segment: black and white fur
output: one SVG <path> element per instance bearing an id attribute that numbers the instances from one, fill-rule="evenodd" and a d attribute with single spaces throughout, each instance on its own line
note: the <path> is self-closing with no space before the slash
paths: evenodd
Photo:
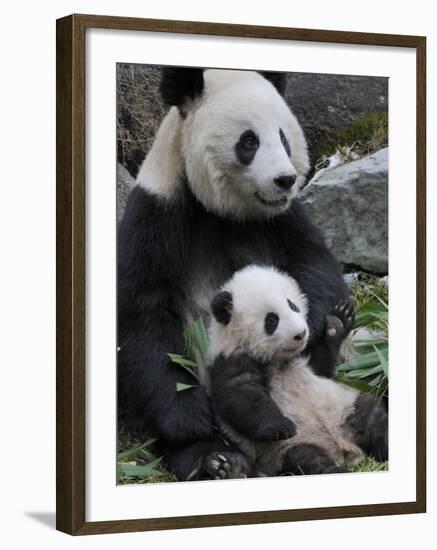
<path id="1" fill-rule="evenodd" d="M 332 473 L 348 471 L 343 466 L 358 463 L 366 452 L 380 460 L 386 460 L 388 455 L 387 430 L 387 415 L 385 409 L 369 396 L 333 380 L 316 375 L 311 367 L 311 358 L 303 355 L 308 337 L 307 300 L 294 279 L 272 268 L 249 266 L 235 274 L 212 301 L 213 320 L 210 327 L 209 335 L 212 365 L 209 370 L 211 396 L 227 436 L 242 446 L 242 436 L 256 442 L 257 467 L 267 475 Z M 341 332 L 354 322 L 350 304 L 342 304 L 335 308 L 328 323 L 326 337 L 329 342 L 342 337 Z"/>
<path id="2" fill-rule="evenodd" d="M 314 369 L 325 376 L 331 376 L 338 350 L 325 344 L 326 316 L 338 298 L 347 298 L 348 292 L 336 262 L 325 246 L 323 236 L 307 217 L 296 195 L 304 179 L 308 164 L 305 140 L 300 126 L 279 92 L 284 90 L 285 75 L 270 73 L 262 75 L 255 72 L 168 68 L 163 70 L 161 90 L 164 99 L 172 105 L 158 132 L 154 143 L 139 172 L 136 185 L 130 194 L 118 234 L 118 391 L 120 408 L 137 417 L 146 430 L 157 437 L 167 466 L 179 479 L 215 477 L 226 461 L 217 458 L 217 452 L 232 464 L 227 476 L 239 475 L 245 457 L 224 444 L 218 433 L 209 398 L 202 387 L 176 393 L 176 382 L 195 384 L 191 375 L 169 360 L 167 353 L 184 353 L 183 325 L 201 317 L 208 324 L 210 301 L 221 286 L 235 272 L 251 263 L 268 263 L 295 277 L 307 297 L 310 338 L 307 345 Z"/>

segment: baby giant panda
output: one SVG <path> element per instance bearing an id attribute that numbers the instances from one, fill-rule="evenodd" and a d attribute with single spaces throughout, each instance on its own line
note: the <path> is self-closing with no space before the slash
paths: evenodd
<path id="1" fill-rule="evenodd" d="M 213 320 L 209 332 L 211 360 L 209 371 L 211 397 L 227 436 L 242 446 L 242 436 L 256 442 L 257 467 L 266 475 L 289 474 L 309 474 L 347 472 L 343 465 L 358 463 L 365 452 L 379 460 L 386 460 L 388 455 L 386 410 L 369 396 L 333 380 L 318 376 L 310 366 L 311 359 L 303 355 L 309 335 L 307 320 L 308 302 L 294 279 L 272 268 L 249 266 L 235 274 L 212 301 Z M 339 303 L 329 317 L 326 336 L 328 340 L 342 338 L 342 331 L 347 330 L 353 319 L 351 305 Z"/>
<path id="2" fill-rule="evenodd" d="M 157 438 L 166 465 L 180 480 L 214 478 L 217 452 L 228 457 L 233 465 L 230 476 L 244 468 L 245 460 L 241 453 L 225 445 L 217 431 L 210 400 L 203 386 L 177 393 L 176 383 L 197 384 L 192 375 L 169 360 L 168 353 L 184 354 L 185 350 L 183 331 L 185 325 L 200 317 L 208 325 L 210 302 L 222 285 L 235 272 L 251 263 L 268 263 L 295 278 L 307 297 L 310 335 L 307 345 L 315 371 L 325 376 L 332 376 L 338 349 L 325 343 L 326 316 L 338 298 L 347 299 L 348 291 L 336 262 L 324 243 L 323 236 L 308 218 L 296 195 L 304 180 L 308 162 L 305 139 L 301 127 L 283 99 L 286 75 L 245 71 L 165 68 L 162 75 L 161 90 L 163 98 L 171 107 L 139 172 L 136 185 L 130 193 L 118 233 L 118 387 L 119 409 L 137 418 L 145 431 Z"/>

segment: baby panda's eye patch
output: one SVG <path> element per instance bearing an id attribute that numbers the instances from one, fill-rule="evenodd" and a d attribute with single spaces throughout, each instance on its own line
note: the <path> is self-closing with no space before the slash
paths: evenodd
<path id="1" fill-rule="evenodd" d="M 292 302 L 291 300 L 287 299 L 287 302 L 291 310 L 297 313 L 300 313 L 300 310 L 297 305 Z"/>
<path id="2" fill-rule="evenodd" d="M 256 134 L 251 130 L 246 130 L 241 134 L 238 142 L 236 143 L 235 148 L 236 155 L 239 161 L 244 165 L 249 165 L 252 161 L 259 147 L 259 140 Z"/>
<path id="3" fill-rule="evenodd" d="M 289 157 L 291 156 L 291 150 L 289 142 L 286 137 L 282 129 L 280 127 L 279 131 L 280 139 L 283 146 L 286 152 Z"/>
<path id="4" fill-rule="evenodd" d="M 268 335 L 272 335 L 275 331 L 279 323 L 279 317 L 276 313 L 270 312 L 266 314 L 265 319 L 264 325 L 265 331 Z"/>

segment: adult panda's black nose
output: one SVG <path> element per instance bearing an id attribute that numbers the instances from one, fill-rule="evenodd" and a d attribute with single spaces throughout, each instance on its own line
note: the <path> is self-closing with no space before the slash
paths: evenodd
<path id="1" fill-rule="evenodd" d="M 286 176 L 281 176 L 275 179 L 274 178 L 274 183 L 279 187 L 284 190 L 288 191 L 293 185 L 296 181 L 297 175 L 295 174 L 296 175 Z"/>

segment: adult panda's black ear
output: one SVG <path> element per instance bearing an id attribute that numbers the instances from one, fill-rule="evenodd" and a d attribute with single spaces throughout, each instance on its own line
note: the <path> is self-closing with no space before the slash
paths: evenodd
<path id="1" fill-rule="evenodd" d="M 204 88 L 204 77 L 203 75 L 204 69 L 200 68 L 164 67 L 162 70 L 160 86 L 160 92 L 164 102 L 171 106 L 181 107 L 189 100 L 194 100 L 202 95 Z"/>
<path id="2" fill-rule="evenodd" d="M 287 84 L 288 80 L 287 77 L 287 73 L 280 72 L 264 71 L 260 71 L 260 73 L 264 78 L 272 83 L 280 95 L 284 97 L 287 88 Z"/>
<path id="3" fill-rule="evenodd" d="M 233 307 L 233 303 L 232 294 L 228 291 L 221 291 L 212 299 L 211 306 L 212 312 L 216 320 L 221 324 L 226 325 L 230 322 L 232 314 Z"/>

